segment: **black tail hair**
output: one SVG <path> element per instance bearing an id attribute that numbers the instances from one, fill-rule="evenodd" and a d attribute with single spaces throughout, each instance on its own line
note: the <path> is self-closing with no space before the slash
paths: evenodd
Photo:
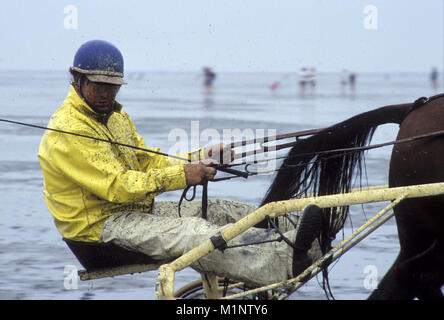
<path id="1" fill-rule="evenodd" d="M 307 138 L 301 139 L 292 147 L 278 171 L 261 204 L 262 205 L 275 201 L 286 200 L 310 193 L 317 196 L 349 192 L 355 175 L 361 182 L 364 165 L 364 151 L 323 153 L 323 151 L 354 147 L 360 147 L 368 145 L 377 127 L 382 124 L 391 123 L 401 123 L 405 116 L 411 110 L 412 104 L 404 104 L 383 107 L 361 114 L 327 128 L 322 131 Z M 323 208 L 323 222 L 321 241 L 323 251 L 328 250 L 338 231 L 342 228 L 348 213 L 349 207 Z"/>

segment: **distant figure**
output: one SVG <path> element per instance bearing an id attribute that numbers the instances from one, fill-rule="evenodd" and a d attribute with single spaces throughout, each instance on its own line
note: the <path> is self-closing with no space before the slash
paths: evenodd
<path id="1" fill-rule="evenodd" d="M 310 79 L 310 73 L 308 69 L 304 67 L 303 69 L 302 67 L 299 73 L 299 81 L 300 93 L 303 94 L 305 93 L 306 85 L 309 83 Z"/>
<path id="2" fill-rule="evenodd" d="M 270 89 L 271 91 L 275 91 L 276 89 L 280 87 L 281 83 L 279 81 L 275 81 L 271 84 L 270 85 Z"/>
<path id="3" fill-rule="evenodd" d="M 315 68 L 311 68 L 310 77 L 309 75 L 310 79 L 310 84 L 312 88 L 313 89 L 316 85 L 316 70 Z"/>
<path id="4" fill-rule="evenodd" d="M 348 77 L 350 89 L 353 94 L 355 91 L 356 75 L 356 73 L 352 72 L 351 72 Z"/>
<path id="5" fill-rule="evenodd" d="M 312 93 L 313 93 L 316 86 L 316 70 L 315 68 L 311 68 L 308 73 L 307 80 L 307 86 L 308 84 L 311 92 Z"/>
<path id="6" fill-rule="evenodd" d="M 212 86 L 214 81 L 216 77 L 216 75 L 210 68 L 206 67 L 204 67 L 203 70 L 204 80 L 203 84 L 207 92 L 209 92 L 212 90 Z"/>
<path id="7" fill-rule="evenodd" d="M 349 79 L 348 75 L 348 71 L 346 69 L 342 70 L 340 82 L 343 95 L 345 93 L 346 87 L 348 83 Z"/>
<path id="8" fill-rule="evenodd" d="M 438 72 L 436 67 L 433 67 L 431 72 L 430 75 L 430 79 L 432 86 L 432 88 L 436 91 L 438 88 Z"/>
<path id="9" fill-rule="evenodd" d="M 278 81 L 273 82 L 270 86 L 270 90 L 274 91 L 275 90 L 280 86 L 280 82 Z"/>

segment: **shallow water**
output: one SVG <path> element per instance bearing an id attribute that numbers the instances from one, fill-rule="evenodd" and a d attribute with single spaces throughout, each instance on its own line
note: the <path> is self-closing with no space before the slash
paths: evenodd
<path id="1" fill-rule="evenodd" d="M 410 102 L 419 97 L 435 94 L 428 84 L 426 74 L 389 75 L 358 75 L 356 93 L 342 92 L 339 83 L 339 75 L 329 74 L 319 75 L 315 91 L 299 95 L 296 76 L 264 73 L 250 74 L 219 74 L 212 94 L 203 93 L 199 79 L 195 74 L 148 73 L 128 75 L 128 85 L 121 89 L 118 99 L 132 117 L 138 130 L 149 146 L 158 147 L 167 152 L 175 146 L 174 133 L 184 132 L 191 136 L 191 127 L 198 121 L 201 146 L 208 143 L 202 133 L 217 132 L 221 137 L 224 129 L 249 129 L 276 130 L 277 134 L 322 127 L 336 123 L 359 113 L 385 105 Z M 42 130 L 0 122 L 0 201 L 0 299 L 154 299 L 157 271 L 78 283 L 77 289 L 65 289 L 64 279 L 70 275 L 69 266 L 83 269 L 61 240 L 44 202 L 42 192 L 42 178 L 37 156 Z M 20 71 L 1 71 L 0 76 L 0 118 L 13 120 L 45 126 L 50 116 L 61 104 L 67 93 L 69 80 L 67 74 L 54 72 L 37 74 Z M 395 223 L 392 219 L 343 256 L 330 269 L 330 285 L 336 299 L 365 299 L 371 291 L 367 287 L 368 265 L 381 278 L 396 257 L 399 248 Z M 224 198 L 258 204 L 272 181 L 272 175 L 267 175 L 210 184 L 209 197 Z M 371 186 L 386 184 L 391 146 L 367 152 L 367 184 Z M 379 210 L 385 204 L 372 204 L 363 206 L 353 206 L 343 234 L 338 234 L 337 240 L 341 240 Z M 293 295 L 290 299 L 326 299 L 317 279 L 313 279 Z M 395 140 L 397 125 L 385 125 L 378 129 L 372 142 L 376 143 Z M 176 289 L 199 277 L 197 273 L 188 268 L 176 274 Z M 159 197 L 164 200 L 178 200 L 181 192 L 172 192 Z M 269 85 L 278 79 L 282 85 L 274 92 L 270 91 Z M 189 140 L 185 147 L 194 147 L 195 141 Z"/>

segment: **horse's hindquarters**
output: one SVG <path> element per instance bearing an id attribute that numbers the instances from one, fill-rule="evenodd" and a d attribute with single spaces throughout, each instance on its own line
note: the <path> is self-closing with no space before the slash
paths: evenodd
<path id="1" fill-rule="evenodd" d="M 444 182 L 444 137 L 438 137 L 421 139 L 414 141 L 395 145 L 393 149 L 390 165 L 389 180 L 389 187 L 395 187 L 440 182 Z M 408 228 L 407 224 L 412 224 L 412 228 L 417 229 L 423 229 L 438 236 L 442 233 L 442 226 L 444 226 L 444 196 L 405 200 L 408 205 L 403 205 L 402 213 L 397 214 L 397 219 L 405 219 L 406 225 L 400 226 L 398 222 L 398 229 L 403 227 Z M 443 99 L 437 99 L 415 110 L 408 115 L 401 124 L 397 139 L 404 139 L 444 130 L 444 108 L 440 102 Z M 407 216 L 403 218 L 399 215 Z"/>

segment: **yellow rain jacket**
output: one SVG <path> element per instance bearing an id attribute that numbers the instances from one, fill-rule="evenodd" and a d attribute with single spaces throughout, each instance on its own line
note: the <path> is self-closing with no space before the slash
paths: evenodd
<path id="1" fill-rule="evenodd" d="M 186 161 L 172 160 L 168 157 L 105 142 L 47 130 L 42 138 L 39 150 L 39 158 L 43 173 L 44 183 L 44 197 L 60 234 L 65 238 L 80 241 L 93 242 L 98 241 L 103 223 L 109 216 L 126 211 L 150 212 L 155 197 L 163 192 L 186 188 L 184 168 Z M 115 111 L 106 117 L 94 112 L 82 99 L 71 85 L 69 93 L 63 104 L 51 117 L 48 127 L 122 143 L 139 147 L 147 148 L 143 138 L 137 134 L 131 118 L 122 110 L 122 106 L 116 102 L 114 107 Z M 195 160 L 203 159 L 203 148 L 195 152 L 179 156 Z M 150 148 L 151 150 L 160 151 L 159 149 Z"/>

